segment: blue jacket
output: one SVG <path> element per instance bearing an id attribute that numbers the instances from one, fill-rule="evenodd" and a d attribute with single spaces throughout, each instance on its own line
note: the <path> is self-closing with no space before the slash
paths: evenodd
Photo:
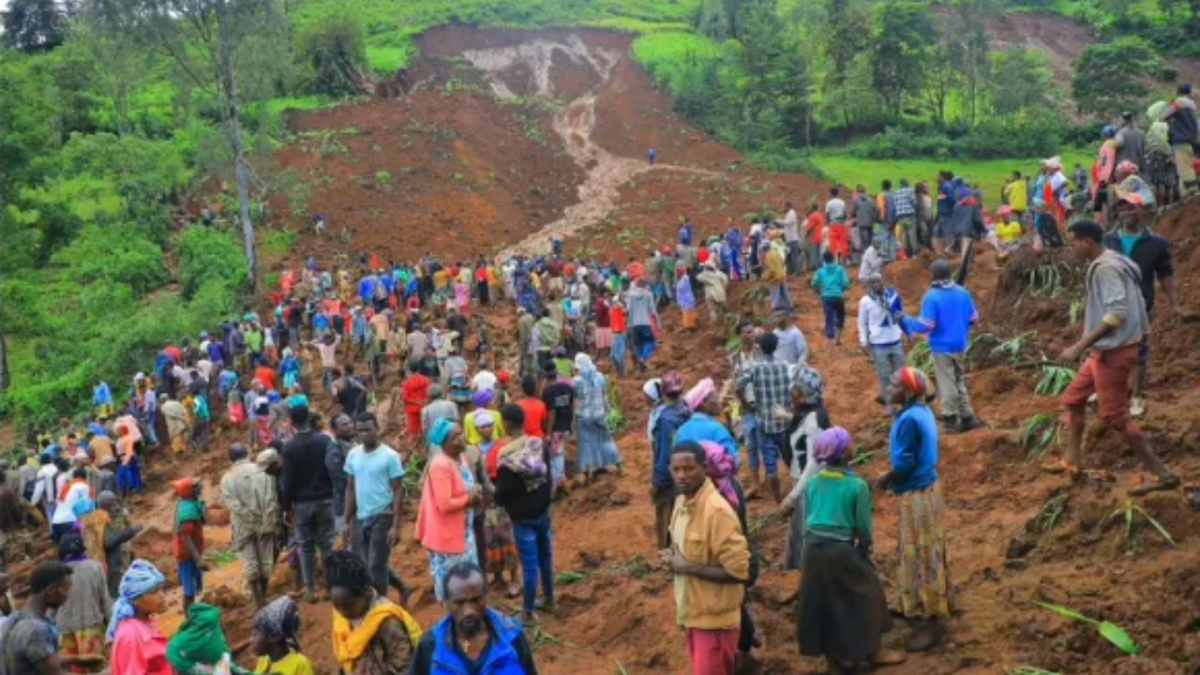
<path id="1" fill-rule="evenodd" d="M 931 353 L 961 354 L 967 350 L 970 329 L 979 319 L 970 291 L 960 286 L 952 283 L 943 287 L 935 286 L 928 291 L 923 299 L 920 317 L 915 319 L 907 316 L 903 317 L 902 326 L 906 332 L 928 334 Z"/>
<path id="2" fill-rule="evenodd" d="M 814 276 L 812 286 L 817 289 L 822 298 L 831 298 L 842 299 L 850 285 L 850 280 L 844 268 L 839 263 L 825 263 Z"/>
<path id="3" fill-rule="evenodd" d="M 677 402 L 663 406 L 652 430 L 653 440 L 652 450 L 654 462 L 652 485 L 657 488 L 666 489 L 672 487 L 673 481 L 669 468 L 670 460 L 670 451 L 673 446 L 675 437 L 680 428 L 687 422 L 691 414 L 686 405 L 681 400 Z"/>
<path id="4" fill-rule="evenodd" d="M 738 447 L 735 439 L 725 425 L 705 413 L 699 412 L 693 412 L 690 418 L 678 431 L 675 435 L 673 446 L 688 441 L 698 442 L 703 441 L 715 442 L 724 447 L 727 453 L 734 458 L 738 458 Z"/>
<path id="5" fill-rule="evenodd" d="M 891 464 L 895 477 L 890 487 L 894 494 L 900 494 L 926 488 L 937 481 L 938 445 L 939 441 L 937 424 L 932 410 L 922 403 L 916 402 L 910 404 L 897 415 L 892 427 L 889 440 Z"/>
<path id="6" fill-rule="evenodd" d="M 491 644 L 480 665 L 477 675 L 536 675 L 536 669 L 521 624 L 515 619 L 487 607 L 486 612 L 493 632 Z M 468 668 L 463 654 L 454 647 L 449 615 L 439 621 L 423 635 L 412 658 L 408 672 L 412 675 L 468 675 Z"/>

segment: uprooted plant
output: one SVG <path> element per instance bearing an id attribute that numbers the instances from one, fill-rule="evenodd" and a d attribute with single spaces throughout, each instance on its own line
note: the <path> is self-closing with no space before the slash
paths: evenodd
<path id="1" fill-rule="evenodd" d="M 1062 394 L 1067 388 L 1078 372 L 1069 367 L 1046 364 L 1042 366 L 1043 375 L 1035 390 L 1036 394 L 1042 396 L 1056 396 Z"/>
<path id="2" fill-rule="evenodd" d="M 1029 522 L 1029 526 L 1034 526 L 1042 533 L 1046 533 L 1055 528 L 1066 511 L 1070 494 L 1066 490 L 1052 496 L 1044 503 L 1036 516 Z"/>
<path id="3" fill-rule="evenodd" d="M 1039 458 L 1053 445 L 1058 444 L 1061 425 L 1056 415 L 1048 413 L 1040 413 L 1028 419 L 1023 425 L 1022 440 L 1022 445 L 1027 451 L 1030 459 Z"/>
<path id="4" fill-rule="evenodd" d="M 1123 652 L 1130 655 L 1137 655 L 1141 649 L 1124 628 L 1108 621 L 1097 621 L 1069 608 L 1035 600 L 1034 604 L 1044 609 L 1049 610 L 1067 618 L 1096 626 L 1099 634 Z"/>
<path id="5" fill-rule="evenodd" d="M 1134 526 L 1139 516 L 1151 525 L 1163 538 L 1169 544 L 1175 548 L 1179 547 L 1170 532 L 1158 521 L 1154 518 L 1133 498 L 1128 498 L 1116 509 L 1106 517 L 1102 524 L 1102 526 L 1119 517 L 1123 518 L 1125 523 L 1124 535 L 1126 552 L 1133 551 L 1136 546 L 1134 534 Z"/>

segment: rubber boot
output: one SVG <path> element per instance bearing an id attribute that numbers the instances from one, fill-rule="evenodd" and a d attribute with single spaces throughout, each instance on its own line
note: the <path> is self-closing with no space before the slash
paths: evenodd
<path id="1" fill-rule="evenodd" d="M 776 475 L 767 479 L 770 491 L 777 506 L 782 503 L 782 496 L 780 480 Z"/>

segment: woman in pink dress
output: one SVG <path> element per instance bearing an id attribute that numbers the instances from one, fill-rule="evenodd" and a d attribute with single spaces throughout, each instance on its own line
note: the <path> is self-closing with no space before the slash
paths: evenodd
<path id="1" fill-rule="evenodd" d="M 163 588 L 166 579 L 151 563 L 140 559 L 134 561 L 123 576 L 119 588 L 119 597 L 113 608 L 113 614 L 106 637 L 113 642 L 110 660 L 111 675 L 170 675 L 172 671 L 166 656 L 167 640 L 160 630 L 154 617 L 166 610 L 166 603 Z"/>
<path id="2" fill-rule="evenodd" d="M 454 287 L 455 303 L 459 312 L 465 316 L 469 316 L 470 312 L 470 287 L 460 279 L 456 282 Z"/>

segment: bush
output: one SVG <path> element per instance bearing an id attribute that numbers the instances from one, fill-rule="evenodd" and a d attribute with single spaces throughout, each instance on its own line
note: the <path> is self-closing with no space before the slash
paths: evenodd
<path id="1" fill-rule="evenodd" d="M 242 288 L 247 283 L 247 268 L 241 245 L 233 233 L 202 226 L 191 226 L 184 229 L 179 239 L 180 265 L 179 273 L 182 296 L 187 300 L 194 298 L 198 290 L 210 280 L 232 291 Z"/>
<path id="2" fill-rule="evenodd" d="M 364 27 L 353 15 L 339 14 L 308 28 L 297 37 L 296 52 L 296 61 L 304 89 L 311 93 L 335 97 L 347 96 L 359 93 L 360 89 L 359 83 L 368 64 Z"/>
<path id="3" fill-rule="evenodd" d="M 866 159 L 892 159 L 925 158 L 944 159 L 954 154 L 954 146 L 948 137 L 941 133 L 913 134 L 896 127 L 888 127 L 886 131 L 857 144 L 851 150 L 852 155 Z"/>
<path id="4" fill-rule="evenodd" d="M 133 225 L 121 224 L 103 227 L 95 225 L 86 226 L 70 244 L 56 253 L 51 260 L 54 264 L 63 266 L 69 278 L 75 282 L 88 284 L 99 282 L 127 284 L 135 294 L 141 296 L 166 283 L 169 277 L 160 248 L 149 239 L 145 230 Z"/>

